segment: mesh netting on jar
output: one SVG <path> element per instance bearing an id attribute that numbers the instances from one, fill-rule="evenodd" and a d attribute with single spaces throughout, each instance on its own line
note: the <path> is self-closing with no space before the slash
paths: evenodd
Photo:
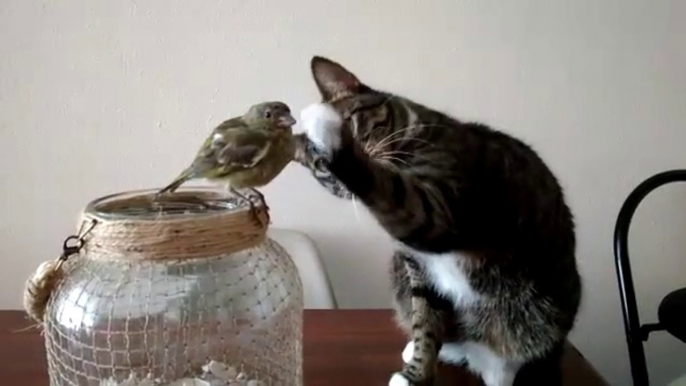
<path id="1" fill-rule="evenodd" d="M 110 197 L 89 206 L 82 220 L 98 222 L 84 240 L 80 254 L 67 260 L 62 267 L 62 278 L 51 294 L 43 319 L 51 385 L 139 385 L 170 384 L 181 379 L 195 378 L 199 385 L 302 385 L 302 289 L 297 270 L 284 249 L 275 242 L 265 237 L 266 225 L 234 197 L 229 200 L 220 200 L 194 192 L 185 192 L 195 199 L 155 207 L 145 194 L 128 197 Z"/>

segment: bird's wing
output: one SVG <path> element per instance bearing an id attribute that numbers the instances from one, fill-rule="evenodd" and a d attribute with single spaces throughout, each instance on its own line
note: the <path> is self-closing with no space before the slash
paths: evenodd
<path id="1" fill-rule="evenodd" d="M 231 174 L 239 170 L 251 168 L 263 159 L 270 147 L 269 131 L 259 125 L 253 127 L 248 125 L 240 118 L 233 118 L 224 122 L 213 130 L 198 153 L 190 169 L 193 171 L 193 175 L 209 178 L 217 178 Z"/>
<path id="2" fill-rule="evenodd" d="M 221 140 L 219 138 L 214 142 L 217 146 L 214 155 L 216 163 L 230 169 L 243 168 L 251 168 L 261 161 L 268 152 L 271 142 L 267 133 L 261 130 L 249 129 L 237 129 L 227 131 Z"/>
<path id="3" fill-rule="evenodd" d="M 228 138 L 227 133 L 234 131 L 244 130 L 247 126 L 241 117 L 235 117 L 225 121 L 215 128 L 206 139 L 201 148 L 197 157 L 204 158 L 210 157 L 218 150 L 226 146 Z"/>

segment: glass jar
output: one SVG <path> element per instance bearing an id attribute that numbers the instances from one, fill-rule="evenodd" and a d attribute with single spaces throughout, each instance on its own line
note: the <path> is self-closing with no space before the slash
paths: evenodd
<path id="1" fill-rule="evenodd" d="M 126 193 L 98 199 L 90 204 L 83 215 L 82 228 L 88 228 L 80 252 L 65 261 L 60 280 L 50 295 L 43 319 L 51 385 L 164 385 L 168 384 L 227 385 L 302 385 L 302 288 L 297 269 L 284 249 L 266 236 L 267 224 L 266 208 L 254 213 L 234 195 L 207 189 L 180 190 L 165 201 L 156 201 L 153 191 Z"/>

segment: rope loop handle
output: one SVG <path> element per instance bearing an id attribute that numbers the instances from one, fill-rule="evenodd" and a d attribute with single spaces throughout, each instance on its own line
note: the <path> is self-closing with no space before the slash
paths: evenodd
<path id="1" fill-rule="evenodd" d="M 83 222 L 77 234 L 68 236 L 63 243 L 62 252 L 58 258 L 54 260 L 41 263 L 32 276 L 27 282 L 25 288 L 23 301 L 24 307 L 28 315 L 39 324 L 43 323 L 47 304 L 53 291 L 63 276 L 62 264 L 72 256 L 79 253 L 85 244 L 84 239 L 93 229 L 97 223 L 95 219 Z"/>

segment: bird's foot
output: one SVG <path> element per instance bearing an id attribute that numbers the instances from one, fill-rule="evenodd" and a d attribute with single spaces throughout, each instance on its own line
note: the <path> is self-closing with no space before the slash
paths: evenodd
<path id="1" fill-rule="evenodd" d="M 251 192 L 258 196 L 259 202 L 263 208 L 267 211 L 270 209 L 267 204 L 264 196 L 261 192 L 256 189 L 252 188 L 250 188 Z"/>
<path id="2" fill-rule="evenodd" d="M 263 194 L 257 190 L 253 188 L 249 189 L 256 195 L 257 195 L 260 205 L 256 206 L 254 202 L 250 198 L 249 201 L 250 208 L 253 214 L 257 221 L 261 221 L 259 215 L 259 213 L 263 211 L 265 213 L 267 220 L 268 225 L 271 221 L 269 212 L 269 208 L 267 204 Z"/>
<path id="3" fill-rule="evenodd" d="M 235 189 L 231 188 L 231 192 L 235 195 L 243 200 L 248 204 L 250 212 L 256 222 L 261 223 L 263 222 L 263 217 L 261 216 L 261 212 L 265 212 L 267 219 L 267 225 L 270 222 L 269 209 L 266 204 L 264 197 L 260 192 L 254 189 L 251 189 L 252 192 L 256 193 L 262 205 L 257 206 L 250 196 L 243 195 Z"/>

